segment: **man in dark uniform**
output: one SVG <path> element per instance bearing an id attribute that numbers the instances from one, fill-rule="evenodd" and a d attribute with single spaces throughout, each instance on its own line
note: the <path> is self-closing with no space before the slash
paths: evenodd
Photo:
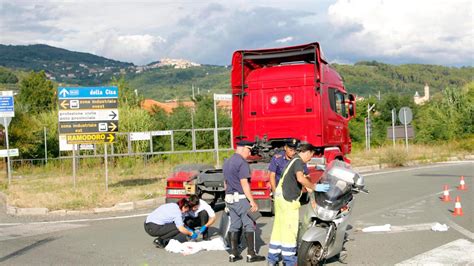
<path id="1" fill-rule="evenodd" d="M 258 207 L 252 196 L 250 188 L 250 167 L 246 160 L 250 155 L 254 143 L 243 140 L 237 143 L 237 148 L 235 154 L 224 163 L 223 168 L 223 172 L 225 179 L 226 194 L 225 199 L 230 216 L 230 226 L 229 231 L 231 251 L 230 250 L 229 261 L 232 262 L 242 259 L 238 249 L 239 234 L 238 232 L 242 229 L 245 233 L 248 251 L 247 252 L 247 262 L 265 261 L 265 257 L 257 254 L 255 248 L 255 236 L 256 224 L 248 215 L 249 211 L 254 212 L 258 211 Z"/>
<path id="2" fill-rule="evenodd" d="M 297 148 L 299 144 L 299 140 L 295 139 L 291 139 L 285 143 L 284 150 L 274 155 L 271 160 L 268 169 L 270 172 L 270 181 L 272 193 L 275 193 L 275 190 L 278 184 L 282 174 L 289 161 L 295 156 Z M 305 163 L 304 168 L 304 174 L 306 175 L 310 174 Z"/>

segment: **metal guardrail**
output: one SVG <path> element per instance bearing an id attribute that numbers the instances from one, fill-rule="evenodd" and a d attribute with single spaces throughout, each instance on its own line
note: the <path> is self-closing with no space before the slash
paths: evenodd
<path id="1" fill-rule="evenodd" d="M 116 144 L 108 144 L 111 148 L 111 152 L 108 153 L 107 157 L 124 157 L 143 156 L 145 159 L 149 156 L 159 155 L 176 154 L 197 153 L 212 152 L 216 153 L 216 147 L 212 148 L 200 149 L 197 148 L 196 137 L 196 132 L 214 132 L 216 128 L 200 128 L 196 129 L 188 129 L 166 130 L 171 133 L 168 135 L 153 135 L 152 132 L 160 132 L 158 131 L 147 131 L 143 133 L 150 133 L 150 140 L 137 140 L 140 141 L 149 141 L 149 150 L 145 151 L 137 152 L 132 149 L 133 143 L 130 136 L 133 132 L 120 132 L 116 133 L 116 136 L 126 136 L 126 142 L 122 145 L 128 148 L 126 152 L 117 153 L 115 148 Z M 48 161 L 71 159 L 73 158 L 71 151 L 60 151 L 60 157 L 54 158 L 45 158 L 23 159 L 11 159 L 12 164 L 18 166 L 19 165 L 29 164 L 33 165 L 44 164 Z M 184 150 L 176 150 L 175 136 L 177 132 L 191 132 L 191 148 Z M 81 159 L 86 158 L 103 158 L 104 154 L 99 152 L 98 145 L 93 145 L 93 150 L 79 150 L 74 157 Z M 155 151 L 153 145 L 155 137 L 170 136 L 170 150 L 160 151 Z M 230 135 L 229 144 L 230 142 L 230 147 L 218 148 L 219 151 L 233 151 L 232 136 L 232 127 L 224 127 L 222 128 L 217 128 L 217 131 L 229 131 Z M 210 144 L 214 144 L 214 135 Z M 69 153 L 64 156 L 64 152 Z"/>

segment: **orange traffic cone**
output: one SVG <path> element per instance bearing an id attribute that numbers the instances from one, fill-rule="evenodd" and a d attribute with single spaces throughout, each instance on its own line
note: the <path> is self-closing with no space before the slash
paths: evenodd
<path id="1" fill-rule="evenodd" d="M 458 186 L 458 190 L 467 190 L 467 186 L 465 184 L 464 176 L 461 176 L 460 185 Z"/>
<path id="2" fill-rule="evenodd" d="M 454 208 L 453 216 L 463 216 L 463 213 L 461 205 L 460 198 L 461 197 L 457 196 L 455 202 L 455 210 Z"/>
<path id="3" fill-rule="evenodd" d="M 449 185 L 444 185 L 444 190 L 443 195 L 441 199 L 444 202 L 450 202 L 451 200 L 449 193 L 448 186 Z"/>

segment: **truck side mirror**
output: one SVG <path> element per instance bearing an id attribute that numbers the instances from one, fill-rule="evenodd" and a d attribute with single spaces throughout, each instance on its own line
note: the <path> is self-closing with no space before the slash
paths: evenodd
<path id="1" fill-rule="evenodd" d="M 349 118 L 355 117 L 356 112 L 356 108 L 355 97 L 353 94 L 349 94 L 349 101 L 348 108 Z"/>

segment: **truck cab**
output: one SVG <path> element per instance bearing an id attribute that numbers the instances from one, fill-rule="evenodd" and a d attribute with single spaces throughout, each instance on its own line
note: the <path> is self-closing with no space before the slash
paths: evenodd
<path id="1" fill-rule="evenodd" d="M 248 140 L 257 143 L 256 154 L 249 159 L 251 170 L 251 178 L 250 187 L 254 198 L 259 206 L 259 210 L 265 212 L 273 212 L 268 164 L 274 154 L 281 151 L 286 141 L 294 139 L 309 143 L 317 148 L 315 157 L 308 165 L 311 181 L 316 183 L 323 172 L 317 169 L 316 164 L 325 164 L 337 159 L 351 162 L 344 156 L 351 152 L 351 141 L 348 128 L 348 121 L 355 116 L 355 96 L 347 93 L 341 77 L 328 63 L 322 54 L 319 42 L 289 47 L 253 50 L 241 50 L 233 52 L 231 76 L 233 139 L 234 147 L 239 140 Z M 199 187 L 199 179 L 194 177 L 185 184 L 195 183 L 198 193 L 215 190 L 214 197 L 223 197 L 223 193 L 216 188 Z M 201 176 L 200 180 L 206 179 L 204 171 L 200 171 Z M 168 179 L 168 184 L 173 184 L 173 179 Z M 221 171 L 222 185 L 225 180 Z M 173 187 L 167 185 L 167 191 Z M 184 185 L 181 191 L 186 191 Z M 167 193 L 167 199 L 172 196 Z"/>

